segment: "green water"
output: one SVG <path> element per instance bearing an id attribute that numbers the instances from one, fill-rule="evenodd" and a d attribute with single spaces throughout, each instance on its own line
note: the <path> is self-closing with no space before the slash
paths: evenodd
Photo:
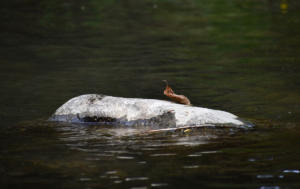
<path id="1" fill-rule="evenodd" d="M 0 178 L 1 188 L 180 188 L 250 188 L 271 189 L 300 188 L 300 183 L 300 107 L 300 2 L 293 0 L 124 0 L 57 1 L 12 0 L 1 2 L 0 13 L 0 87 Z M 97 93 L 115 96 L 164 99 L 162 92 L 164 86 L 163 79 L 167 79 L 176 93 L 187 95 L 193 105 L 229 111 L 256 124 L 255 130 L 238 132 L 195 130 L 188 132 L 179 132 L 148 134 L 142 130 L 50 123 L 45 120 L 65 101 L 80 94 Z"/>

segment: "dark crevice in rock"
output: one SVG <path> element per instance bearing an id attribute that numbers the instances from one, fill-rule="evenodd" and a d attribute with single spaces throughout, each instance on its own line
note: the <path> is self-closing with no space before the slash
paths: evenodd
<path id="1" fill-rule="evenodd" d="M 96 101 L 98 101 L 102 100 L 105 96 L 106 95 L 96 94 L 98 95 L 95 95 L 91 96 L 88 100 L 90 105 L 91 104 L 92 104 Z"/>
<path id="2" fill-rule="evenodd" d="M 78 119 L 82 122 L 108 122 L 108 123 L 112 122 L 116 122 L 117 120 L 116 118 L 108 117 L 104 117 L 90 116 L 86 116 L 82 118 L 81 119 L 78 115 Z"/>
<path id="3" fill-rule="evenodd" d="M 48 120 L 51 121 L 65 122 L 65 121 L 73 123 L 94 123 L 108 125 L 119 125 L 135 127 L 136 126 L 149 126 L 153 127 L 162 128 L 176 127 L 176 120 L 174 112 L 166 112 L 162 114 L 148 119 L 141 119 L 129 121 L 125 118 L 119 118 L 119 119 L 111 117 L 97 116 L 91 116 L 76 114 L 78 115 L 54 115 Z"/>

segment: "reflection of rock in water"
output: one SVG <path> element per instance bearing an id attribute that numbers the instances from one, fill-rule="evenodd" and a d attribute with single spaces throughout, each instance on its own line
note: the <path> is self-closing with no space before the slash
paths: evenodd
<path id="1" fill-rule="evenodd" d="M 211 126 L 171 128 L 163 129 L 152 129 L 148 127 L 129 127 L 131 128 L 123 127 L 115 127 L 94 125 L 68 124 L 64 123 L 56 127 L 60 133 L 60 139 L 64 141 L 71 149 L 87 152 L 96 153 L 101 153 L 101 156 L 111 156 L 123 154 L 126 157 L 132 157 L 132 151 L 157 150 L 169 146 L 192 146 L 206 144 L 220 136 L 226 136 L 245 130 L 233 127 L 233 128 L 218 126 L 211 127 Z"/>
<path id="2" fill-rule="evenodd" d="M 49 120 L 56 121 L 78 123 L 98 123 L 111 125 L 140 126 L 150 126 L 160 128 L 170 128 L 186 126 L 200 126 L 209 124 L 214 125 L 233 126 L 238 127 L 247 126 L 244 122 L 240 121 L 237 116 L 227 112 L 198 107 L 188 106 L 161 100 L 147 99 L 126 98 L 106 96 L 94 94 L 84 95 L 73 98 L 64 104 L 59 108 L 56 111 Z"/>

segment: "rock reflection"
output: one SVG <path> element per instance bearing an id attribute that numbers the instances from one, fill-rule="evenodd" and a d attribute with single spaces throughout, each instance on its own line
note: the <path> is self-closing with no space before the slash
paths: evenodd
<path id="1" fill-rule="evenodd" d="M 129 160 L 134 159 L 134 157 L 128 156 L 117 156 L 117 159 L 124 160 Z"/>
<path id="2" fill-rule="evenodd" d="M 299 174 L 300 172 L 300 170 L 299 170 L 287 169 L 289 170 L 284 170 L 283 173 L 292 173 Z"/>
<path id="3" fill-rule="evenodd" d="M 149 178 L 147 177 L 133 177 L 131 178 L 126 178 L 125 181 L 142 181 L 149 180 Z"/>
<path id="4" fill-rule="evenodd" d="M 260 179 L 269 179 L 275 177 L 272 175 L 267 174 L 265 175 L 257 175 L 257 178 Z"/>
<path id="5" fill-rule="evenodd" d="M 201 157 L 203 155 L 200 153 L 196 153 L 192 154 L 189 154 L 188 157 Z"/>
<path id="6" fill-rule="evenodd" d="M 147 187 L 145 186 L 141 186 L 143 187 L 133 187 L 129 189 L 147 189 Z"/>
<path id="7" fill-rule="evenodd" d="M 116 171 L 107 171 L 106 174 L 110 175 L 115 174 L 118 172 Z"/>
<path id="8" fill-rule="evenodd" d="M 278 186 L 261 186 L 260 189 L 280 189 L 280 187 Z"/>
<path id="9" fill-rule="evenodd" d="M 220 152 L 218 151 L 205 151 L 201 152 L 201 154 L 212 154 Z"/>
<path id="10" fill-rule="evenodd" d="M 168 186 L 168 184 L 166 183 L 151 183 L 151 187 L 159 187 Z"/>
<path id="11" fill-rule="evenodd" d="M 284 177 L 284 175 L 279 175 L 278 177 L 279 179 L 283 179 Z"/>
<path id="12" fill-rule="evenodd" d="M 115 184 L 119 184 L 123 182 L 122 180 L 118 180 L 114 181 Z"/>
<path id="13" fill-rule="evenodd" d="M 119 179 L 119 176 L 110 176 L 109 179 Z"/>
<path id="14" fill-rule="evenodd" d="M 67 124 L 63 124 L 56 127 L 60 134 L 60 139 L 65 142 L 65 145 L 70 147 L 70 149 L 74 149 L 82 152 L 91 153 L 97 156 L 97 158 L 114 157 L 118 159 L 134 159 L 139 156 L 148 151 L 153 151 L 151 157 L 160 156 L 164 156 L 177 155 L 172 153 L 156 153 L 163 148 L 171 146 L 195 146 L 208 144 L 210 140 L 215 139 L 219 136 L 228 134 L 228 132 L 232 133 L 232 129 L 228 130 L 215 128 L 211 129 L 205 128 L 193 128 L 187 135 L 183 130 L 177 129 L 152 133 L 150 128 L 132 128 L 100 126 Z M 217 151 L 203 151 L 201 154 L 213 153 L 217 153 Z M 198 154 L 191 154 L 188 156 L 201 156 Z M 96 157 L 90 157 L 91 160 Z"/>
<path id="15" fill-rule="evenodd" d="M 183 169 L 187 172 L 197 171 L 200 167 L 201 158 L 222 152 L 220 150 L 205 148 L 202 150 L 198 148 L 183 154 L 180 150 L 183 147 L 193 149 L 199 146 L 208 144 L 220 136 L 225 136 L 228 132 L 228 130 L 216 129 L 194 128 L 187 133 L 182 130 L 177 130 L 162 132 L 149 132 L 150 128 L 125 128 L 119 127 L 115 128 L 89 125 L 74 125 L 60 125 L 56 127 L 58 134 L 58 138 L 62 141 L 65 146 L 81 156 L 79 159 L 84 160 L 87 166 L 86 167 L 94 166 L 93 169 L 86 172 L 91 172 L 91 175 L 80 178 L 80 181 L 85 182 L 90 181 L 86 178 L 92 178 L 93 171 L 97 172 L 97 178 L 111 184 L 128 185 L 140 184 L 147 181 L 146 187 L 160 187 L 169 186 L 169 184 L 159 180 L 153 175 L 144 172 L 145 167 L 161 164 L 161 167 L 168 166 L 174 166 L 174 171 Z M 174 159 L 182 157 L 188 157 L 183 160 L 182 164 L 178 164 L 176 168 L 169 159 Z M 152 179 L 158 181 L 151 184 Z M 86 168 L 82 167 L 83 171 Z M 232 129 L 229 132 L 232 133 Z"/>
<path id="16" fill-rule="evenodd" d="M 152 154 L 149 156 L 153 157 L 157 157 L 170 156 L 174 156 L 177 154 L 173 153 L 165 153 L 163 154 Z"/>
<path id="17" fill-rule="evenodd" d="M 178 138 L 176 142 L 173 144 L 176 145 L 191 146 L 195 146 L 203 144 L 207 144 L 209 139 L 215 138 L 216 137 L 212 135 L 204 136 L 199 136 L 195 135 L 197 136 L 190 136 L 182 137 Z"/>
<path id="18" fill-rule="evenodd" d="M 87 181 L 91 181 L 93 179 L 89 178 L 80 178 L 79 180 L 84 182 Z"/>
<path id="19" fill-rule="evenodd" d="M 183 168 L 188 169 L 192 169 L 199 168 L 199 166 L 197 165 L 191 165 L 187 166 L 183 166 Z"/>

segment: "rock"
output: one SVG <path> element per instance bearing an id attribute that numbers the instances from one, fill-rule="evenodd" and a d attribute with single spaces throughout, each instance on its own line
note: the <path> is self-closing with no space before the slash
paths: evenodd
<path id="1" fill-rule="evenodd" d="M 245 122 L 241 121 L 238 117 L 230 113 L 223 111 L 191 106 L 178 104 L 162 100 L 149 99 L 129 98 L 115 97 L 96 94 L 88 94 L 86 95 L 82 95 L 71 99 L 61 106 L 56 111 L 49 119 L 51 121 L 69 122 L 76 123 L 97 122 L 101 123 L 131 126 L 155 126 L 161 128 L 189 126 L 205 126 L 210 125 L 214 126 L 216 125 L 240 127 L 248 126 Z"/>

